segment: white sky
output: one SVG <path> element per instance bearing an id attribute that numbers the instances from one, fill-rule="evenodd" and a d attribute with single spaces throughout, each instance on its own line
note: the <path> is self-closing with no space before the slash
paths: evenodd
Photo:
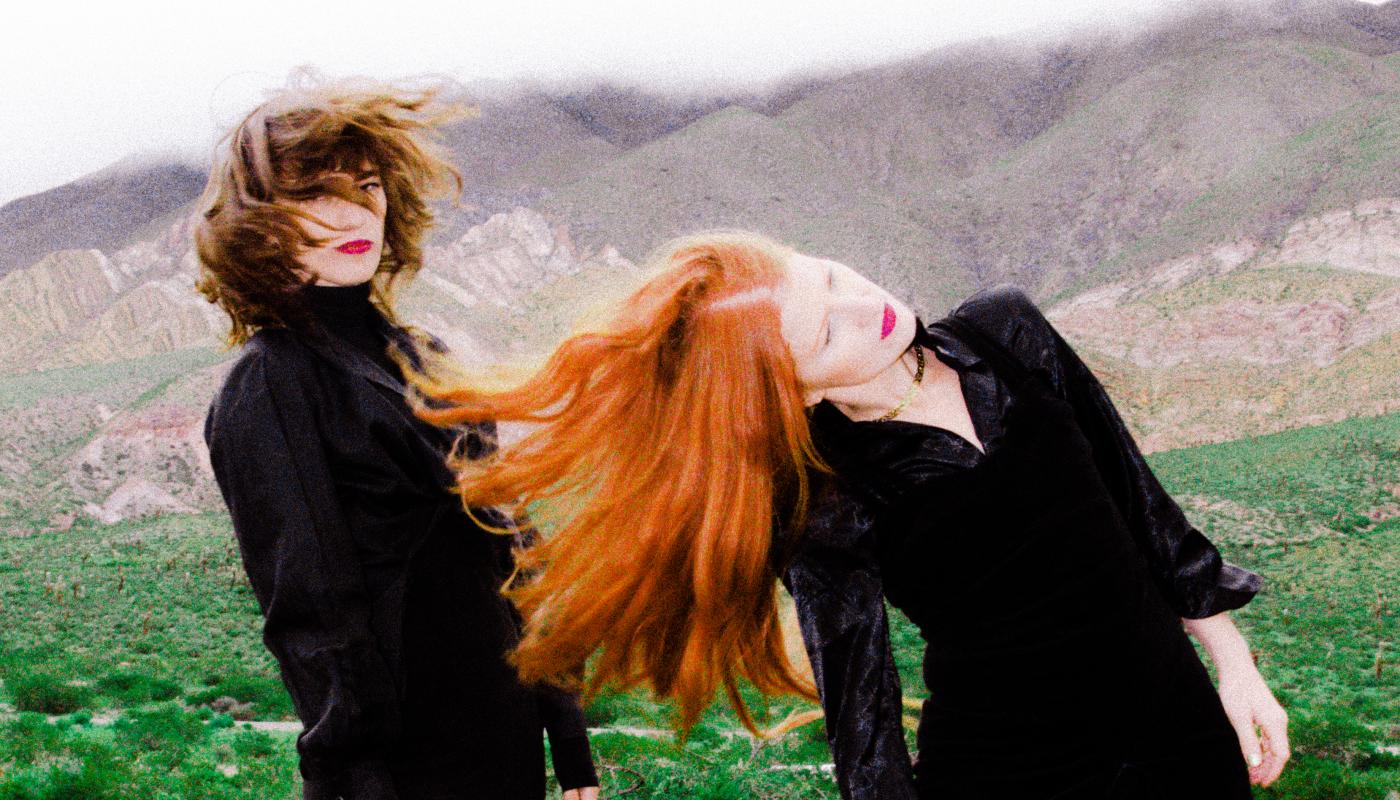
<path id="1" fill-rule="evenodd" d="M 518 0 L 431 2 L 424 0 L 301 0 L 210 2 L 19 0 L 0 29 L 0 203 L 64 183 L 136 153 L 173 150 L 200 158 L 219 134 L 260 100 L 263 88 L 280 85 L 293 66 L 310 63 L 330 74 L 355 73 L 387 78 L 441 71 L 466 79 L 603 77 L 666 86 L 766 81 L 812 67 L 879 63 L 966 39 L 1016 34 L 1047 36 L 1102 22 L 1128 25 L 1193 0 L 867 0 L 860 2 L 748 0 L 586 0 L 571 3 Z"/>

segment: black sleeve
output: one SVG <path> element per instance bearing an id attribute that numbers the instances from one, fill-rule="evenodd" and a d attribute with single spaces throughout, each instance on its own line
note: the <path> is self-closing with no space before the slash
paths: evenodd
<path id="1" fill-rule="evenodd" d="M 345 798 L 349 800 L 395 800 L 397 795 L 383 758 L 399 734 L 400 718 L 393 675 L 369 627 L 369 610 L 360 567 L 320 443 L 313 406 L 315 386 L 300 373 L 293 359 L 264 350 L 250 352 L 235 366 L 210 411 L 205 430 L 213 470 L 229 510 L 250 583 L 265 616 L 264 640 L 276 659 L 305 731 L 296 740 L 307 798 Z"/>
<path id="2" fill-rule="evenodd" d="M 541 717 L 549 737 L 552 762 L 556 778 L 562 790 L 599 786 L 599 780 L 594 766 L 583 713 L 576 695 L 559 688 L 545 685 L 536 689 Z"/>
<path id="3" fill-rule="evenodd" d="M 799 623 L 824 712 L 827 734 L 841 796 L 847 800 L 913 800 L 915 795 L 911 764 L 903 733 L 901 687 L 890 644 L 882 587 L 869 517 L 857 501 L 828 484 L 813 504 L 797 555 L 784 573 L 783 582 L 795 601 Z"/>
<path id="4" fill-rule="evenodd" d="M 1261 589 L 1261 577 L 1224 561 L 1216 547 L 1187 520 L 1182 510 L 1158 482 L 1101 383 L 1023 292 L 1011 286 L 1000 286 L 975 295 L 955 312 L 992 336 L 1032 370 L 1040 370 L 1074 407 L 1079 425 L 1091 443 L 1099 470 L 1143 553 L 1160 588 L 1177 613 L 1186 618 L 1202 618 L 1243 606 Z"/>
<path id="5" fill-rule="evenodd" d="M 557 781 L 564 791 L 576 788 L 598 786 L 599 781 L 594 765 L 583 712 L 576 694 L 553 686 L 541 685 L 535 689 L 540 717 L 549 736 L 551 759 Z M 495 452 L 498 433 L 495 423 L 490 421 L 476 425 L 459 427 L 453 447 L 455 455 L 473 459 L 481 458 Z M 512 520 L 494 509 L 474 509 L 474 515 L 489 524 L 501 527 L 517 527 L 521 532 L 517 537 L 517 545 L 526 546 L 533 537 L 531 521 L 524 516 Z M 513 573 L 513 563 L 502 564 L 502 576 Z M 508 562 L 511 558 L 510 547 L 501 547 L 502 557 Z"/>

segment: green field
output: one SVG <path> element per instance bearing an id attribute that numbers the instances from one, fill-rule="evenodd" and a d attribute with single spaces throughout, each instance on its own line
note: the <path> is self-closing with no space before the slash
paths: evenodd
<path id="1" fill-rule="evenodd" d="M 244 720 L 290 720 L 290 705 L 259 639 L 259 618 L 224 517 L 208 515 L 163 518 L 105 527 L 81 523 L 70 531 L 0 537 L 0 674 L 6 711 L 0 715 L 0 798 L 298 798 L 291 733 L 244 728 Z M 1279 785 L 1256 796 L 1274 799 L 1391 798 L 1400 781 L 1400 682 L 1397 678 L 1397 613 L 1400 589 L 1400 415 L 1392 415 L 1153 455 L 1152 462 L 1166 487 L 1192 500 L 1193 516 L 1233 561 L 1266 575 L 1266 592 L 1235 616 L 1256 651 L 1259 665 L 1290 713 L 1296 754 Z M 636 798 L 835 798 L 835 784 L 820 766 L 829 760 L 819 722 L 775 742 L 753 742 L 722 709 L 712 709 L 685 745 L 640 730 L 665 727 L 667 710 L 634 693 L 601 696 L 588 710 L 606 791 Z M 893 638 L 908 694 L 918 694 L 919 639 L 911 626 L 897 619 Z M 803 704 L 774 700 L 768 714 L 775 721 Z"/>

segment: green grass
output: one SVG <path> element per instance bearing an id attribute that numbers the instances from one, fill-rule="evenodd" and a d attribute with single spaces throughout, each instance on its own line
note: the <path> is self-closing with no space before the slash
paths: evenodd
<path id="1" fill-rule="evenodd" d="M 221 349 L 200 347 L 117 362 L 94 364 L 0 376 L 0 408 L 24 408 L 54 397 L 67 397 L 99 392 L 112 394 L 115 400 L 125 400 L 121 390 L 131 387 L 138 405 L 155 391 L 152 386 L 164 387 L 175 379 L 228 358 L 229 354 Z"/>
<path id="2" fill-rule="evenodd" d="M 259 611 L 249 589 L 226 518 L 221 515 L 173 516 L 103 527 L 84 520 L 70 531 L 0 539 L 0 629 L 6 632 L 0 648 L 0 675 L 9 685 L 14 675 L 40 674 L 62 681 L 86 681 L 96 708 L 115 708 L 187 695 L 199 698 L 211 689 L 255 705 L 260 718 L 290 717 L 292 709 L 278 679 L 274 662 L 261 643 Z"/>
<path id="3" fill-rule="evenodd" d="M 22 713 L 0 716 L 0 798 L 293 798 L 299 795 L 292 736 L 248 730 L 206 706 L 222 696 L 246 704 L 259 719 L 290 719 L 291 707 L 259 638 L 260 617 L 244 580 L 225 517 L 210 514 L 0 539 L 1 698 Z M 1383 799 L 1400 781 L 1400 759 L 1378 748 L 1400 739 L 1396 604 L 1400 599 L 1400 517 L 1387 516 L 1400 506 L 1400 413 L 1153 455 L 1150 460 L 1168 490 L 1255 510 L 1285 532 L 1324 531 L 1324 535 L 1257 537 L 1238 521 L 1233 529 L 1216 520 L 1210 533 L 1229 559 L 1266 576 L 1265 592 L 1234 615 L 1256 652 L 1261 670 L 1289 711 L 1296 756 L 1278 785 L 1255 795 L 1265 800 Z M 635 798 L 836 798 L 835 781 L 819 767 L 830 760 L 820 722 L 806 726 L 775 742 L 756 743 L 743 734 L 727 709 L 711 707 L 684 745 L 674 739 L 605 731 L 592 737 L 605 792 Z M 636 692 L 602 694 L 588 709 L 589 725 L 606 728 L 665 728 L 671 710 Z M 922 643 L 910 623 L 895 615 L 891 637 L 907 695 L 919 697 Z M 774 723 L 802 703 L 778 698 L 766 707 L 766 719 Z M 52 716 L 22 712 L 36 707 Z"/>
<path id="4" fill-rule="evenodd" d="M 0 726 L 0 800 L 118 800 L 126 798 L 225 800 L 291 800 L 301 797 L 290 737 L 222 725 L 169 704 L 123 715 L 113 725 L 97 727 L 81 719 L 64 719 L 54 724 L 39 714 L 22 714 Z"/>

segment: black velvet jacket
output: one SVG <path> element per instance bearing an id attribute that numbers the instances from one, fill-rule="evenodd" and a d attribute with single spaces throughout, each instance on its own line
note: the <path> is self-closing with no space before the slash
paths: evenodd
<path id="1" fill-rule="evenodd" d="M 311 287 L 316 330 L 262 330 L 251 339 L 211 406 L 204 431 L 216 477 L 226 501 L 251 584 L 266 618 L 263 639 L 276 658 L 305 730 L 297 741 L 307 797 L 397 799 L 452 786 L 449 796 L 544 797 L 542 726 L 549 731 L 557 777 L 565 789 L 596 784 L 582 714 L 575 699 L 560 692 L 522 688 L 503 656 L 518 637 L 518 618 L 497 590 L 511 570 L 510 539 L 480 530 L 463 511 L 443 457 L 456 445 L 481 453 L 483 437 L 438 429 L 411 414 L 397 368 L 383 353 L 390 339 L 412 354 L 421 343 L 374 311 L 364 287 Z"/>
<path id="2" fill-rule="evenodd" d="M 969 467 L 986 457 L 968 441 L 950 431 L 910 422 L 854 422 L 825 402 L 813 410 L 812 425 L 816 445 L 837 473 L 818 487 L 804 534 L 797 540 L 783 581 L 793 596 L 826 715 L 828 735 L 843 798 L 913 798 L 915 794 L 902 727 L 901 690 L 890 647 L 880 572 L 876 556 L 877 513 L 894 489 L 888 476 L 936 475 Z M 1032 370 L 1038 371 L 1075 410 L 1077 422 L 1092 445 L 1095 461 L 1163 596 L 1182 617 L 1200 618 L 1245 605 L 1260 588 L 1259 576 L 1224 562 L 1216 548 L 1189 522 L 1152 473 L 1100 383 L 1022 291 L 1004 286 L 977 293 L 952 313 L 995 340 Z M 1012 399 L 1005 382 L 965 344 L 943 329 L 921 328 L 915 339 L 958 372 L 974 428 L 988 453 L 995 452 L 1003 433 L 1001 421 Z"/>

